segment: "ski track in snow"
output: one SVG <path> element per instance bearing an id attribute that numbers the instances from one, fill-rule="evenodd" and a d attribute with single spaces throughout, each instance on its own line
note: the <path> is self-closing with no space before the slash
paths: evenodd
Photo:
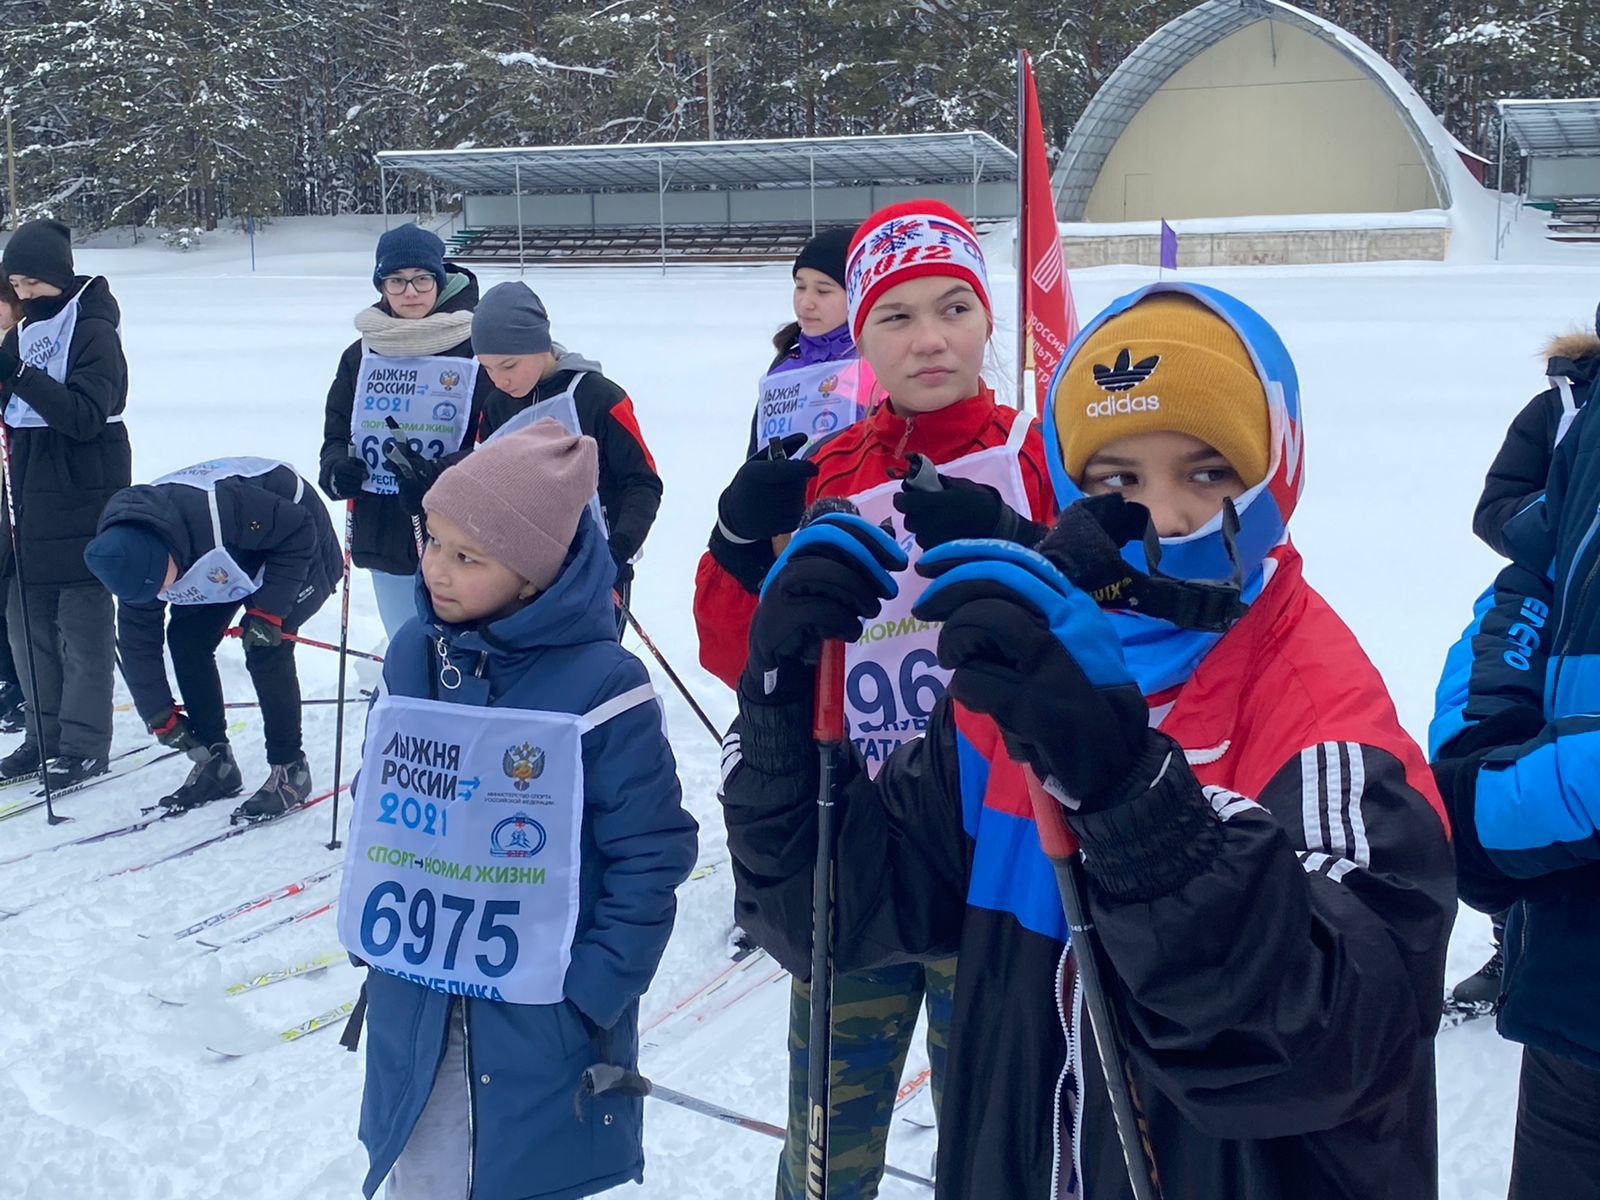
<path id="1" fill-rule="evenodd" d="M 355 1138 L 362 1065 L 330 1032 L 233 1061 L 206 1052 L 207 1040 L 283 1029 L 353 997 L 359 974 L 345 965 L 225 1001 L 223 984 L 336 946 L 331 913 L 210 955 L 169 935 L 189 922 L 307 874 L 326 862 L 331 803 L 170 864 L 95 883 L 96 877 L 224 827 L 227 801 L 120 839 L 48 853 L 0 869 L 0 908 L 38 904 L 0 926 L 0 1125 L 8 1136 L 0 1200 L 212 1197 L 323 1200 L 357 1197 L 366 1159 Z M 1542 384 L 1542 343 L 1593 313 L 1596 254 L 1574 248 L 1571 267 L 1404 264 L 1216 270 L 1187 276 L 1235 291 L 1277 324 L 1298 364 L 1307 406 L 1309 491 L 1293 524 L 1312 579 L 1352 626 L 1389 682 L 1405 725 L 1423 739 L 1440 661 L 1496 565 L 1468 528 L 1481 478 L 1511 416 Z M 286 458 L 314 479 L 326 389 L 358 308 L 368 302 L 372 219 L 283 221 L 259 241 L 260 274 L 251 276 L 243 239 L 219 234 L 187 256 L 159 247 L 81 252 L 79 269 L 107 273 L 123 306 L 136 481 L 217 454 L 246 453 Z M 697 666 L 689 596 L 717 494 L 741 454 L 771 332 L 786 319 L 787 271 L 774 268 L 542 269 L 527 276 L 553 312 L 556 339 L 598 358 L 631 392 L 667 489 L 636 585 L 634 610 L 719 724 L 733 716 L 732 695 Z M 1481 1022 L 1442 1035 L 1439 1054 L 1441 1169 L 1446 1200 L 1488 1200 L 1505 1195 L 1519 1053 Z M 702 825 L 701 861 L 720 868 L 681 889 L 676 932 L 643 1010 L 646 1020 L 724 964 L 733 888 L 715 795 L 720 759 L 713 741 L 630 634 L 664 694 L 687 804 Z M 780 980 L 706 1026 L 647 1054 L 642 1067 L 661 1082 L 777 1123 L 783 1122 L 787 988 Z M 770 1195 L 777 1143 L 652 1102 L 648 1109 L 646 1187 L 615 1194 L 673 1198 Z M 61 802 L 72 823 L 51 830 L 40 813 L 0 824 L 1 858 L 123 823 L 185 775 L 177 759 Z M 1078 311 L 1086 317 L 1153 273 L 1123 267 L 1074 274 Z M 1487 920 L 1464 910 L 1451 947 L 1449 979 L 1471 972 L 1487 954 Z M 306 709 L 307 744 L 319 790 L 331 781 L 333 708 Z M 336 895 L 336 878 L 215 930 L 233 935 Z M 352 646 L 377 648 L 383 639 L 370 589 L 358 571 L 352 598 Z M 927 1171 L 933 1135 L 897 1122 L 890 1158 L 910 1170 Z M 306 697 L 333 695 L 335 656 L 303 647 L 298 657 Z M 248 790 L 266 774 L 257 722 L 235 739 Z M 229 698 L 252 696 L 236 642 L 220 653 Z M 194 999 L 182 1008 L 159 1004 L 146 989 L 175 976 Z M 337 640 L 337 597 L 307 627 L 308 636 Z M 1012 294 L 1007 245 L 995 242 L 995 295 Z M 346 724 L 345 775 L 353 771 L 360 745 L 360 707 Z M 145 737 L 136 716 L 117 715 L 118 748 Z M 890 1180 L 880 1193 L 890 1200 L 926 1193 Z M 995 348 L 1011 346 L 1010 312 L 1001 312 Z M 484 288 L 516 272 L 480 270 Z M 349 691 L 374 674 L 357 662 Z"/>

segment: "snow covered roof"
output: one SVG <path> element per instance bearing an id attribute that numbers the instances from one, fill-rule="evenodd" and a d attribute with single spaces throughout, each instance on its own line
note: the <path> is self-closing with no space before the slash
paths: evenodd
<path id="1" fill-rule="evenodd" d="M 1201 53 L 1236 31 L 1263 20 L 1283 21 L 1332 45 L 1355 63 L 1394 99 L 1400 118 L 1415 141 L 1443 205 L 1450 208 L 1453 184 L 1475 183 L 1457 154 L 1455 141 L 1422 98 L 1386 60 L 1363 41 L 1336 25 L 1281 0 L 1207 0 L 1156 30 L 1119 65 L 1086 108 L 1070 136 L 1055 177 L 1058 217 L 1065 221 L 1081 221 L 1092 189 L 1108 154 L 1133 118 L 1170 77 Z"/>
<path id="2" fill-rule="evenodd" d="M 1600 98 L 1559 100 L 1503 99 L 1496 103 L 1506 131 L 1524 156 L 1540 158 L 1600 156 Z"/>
<path id="3" fill-rule="evenodd" d="M 731 188 L 773 186 L 793 187 L 877 184 L 929 185 L 943 183 L 1002 182 L 1017 178 L 1016 153 L 984 132 L 908 134 L 907 135 L 602 145 L 380 152 L 376 157 L 385 168 L 419 170 L 465 192 L 512 194 L 519 184 L 524 194 L 575 192 L 644 191 L 698 187 Z"/>

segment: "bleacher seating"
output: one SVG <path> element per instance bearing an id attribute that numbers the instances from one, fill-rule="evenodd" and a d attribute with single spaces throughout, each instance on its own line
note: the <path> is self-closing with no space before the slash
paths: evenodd
<path id="1" fill-rule="evenodd" d="M 1600 242 L 1600 198 L 1560 200 L 1551 205 L 1551 215 L 1547 223 L 1548 235 L 1551 239 L 1564 242 Z"/>
<path id="2" fill-rule="evenodd" d="M 448 256 L 460 262 L 517 262 L 520 253 L 528 262 L 586 264 L 662 259 L 661 232 L 659 226 L 635 225 L 627 226 L 525 226 L 520 241 L 516 227 L 462 229 L 449 239 Z M 808 221 L 803 224 L 770 224 L 668 225 L 666 232 L 666 260 L 680 263 L 714 263 L 786 261 L 792 259 L 813 233 Z"/>

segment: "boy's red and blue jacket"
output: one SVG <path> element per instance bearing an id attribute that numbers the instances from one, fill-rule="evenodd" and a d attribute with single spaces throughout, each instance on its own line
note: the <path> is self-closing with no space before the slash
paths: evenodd
<path id="1" fill-rule="evenodd" d="M 1436 775 L 1456 828 L 1461 895 L 1487 913 L 1509 909 L 1499 1025 L 1504 1036 L 1600 1069 L 1600 911 L 1600 473 L 1600 418 L 1591 404 L 1578 412 L 1554 454 L 1544 494 L 1506 524 L 1504 539 L 1512 561 L 1477 602 L 1472 622 L 1446 658 L 1430 740 Z"/>
<path id="2" fill-rule="evenodd" d="M 1113 613 L 1126 659 L 1174 753 L 1158 782 L 1128 805 L 1073 821 L 1084 842 L 1091 914 L 1126 1007 L 1129 1059 L 1168 1196 L 1416 1200 L 1437 1195 L 1433 1047 L 1456 891 L 1441 807 L 1421 751 L 1401 729 L 1383 683 L 1348 629 L 1305 581 L 1285 528 L 1301 487 L 1300 412 L 1293 366 L 1271 327 L 1239 302 L 1207 288 L 1169 288 L 1199 297 L 1235 325 L 1267 386 L 1276 438 L 1271 477 L 1239 500 L 1250 612 L 1220 638 Z M 939 1142 L 937 1197 L 1114 1200 L 1131 1196 L 1093 1038 L 1085 1037 L 1057 883 L 1039 844 L 1022 770 L 1006 755 L 997 726 L 944 698 L 923 737 L 898 750 L 873 780 L 855 762 L 845 769 L 839 806 L 836 963 L 841 970 L 961 954 L 940 1126 L 963 1131 Z M 745 694 L 725 751 L 724 807 L 735 871 L 739 923 L 794 973 L 808 974 L 817 777 L 805 706 L 761 705 Z M 1166 548 L 1162 568 L 1197 579 L 1219 576 L 1219 523 Z M 1078 498 L 1051 445 L 1050 463 L 1062 506 Z"/>

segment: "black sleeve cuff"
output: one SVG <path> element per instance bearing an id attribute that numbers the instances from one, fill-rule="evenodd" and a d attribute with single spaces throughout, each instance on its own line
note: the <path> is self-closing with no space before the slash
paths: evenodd
<path id="1" fill-rule="evenodd" d="M 719 526 L 712 531 L 708 545 L 712 558 L 751 594 L 759 594 L 763 581 L 776 559 L 770 539 L 764 539 L 744 544 L 736 544 L 726 537 Z"/>
<path id="2" fill-rule="evenodd" d="M 1129 778 L 1154 781 L 1128 800 L 1088 814 L 1067 814 L 1068 824 L 1082 845 L 1084 867 L 1102 892 L 1119 903 L 1146 902 L 1175 892 L 1209 868 L 1223 840 L 1221 827 L 1190 770 L 1180 747 L 1167 738 L 1154 734 Z"/>
<path id="3" fill-rule="evenodd" d="M 741 739 L 740 752 L 745 763 L 762 774 L 777 776 L 805 773 L 815 768 L 817 761 L 816 745 L 810 737 L 811 698 L 763 697 L 755 694 L 749 678 L 740 681 L 739 698 Z"/>

